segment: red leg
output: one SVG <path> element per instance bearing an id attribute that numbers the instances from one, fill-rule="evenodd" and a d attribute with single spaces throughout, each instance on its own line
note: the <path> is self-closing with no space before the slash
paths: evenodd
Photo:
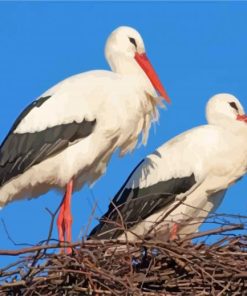
<path id="1" fill-rule="evenodd" d="M 65 239 L 65 233 L 64 216 L 64 207 L 65 195 L 63 199 L 63 200 L 59 213 L 57 220 L 58 237 L 60 242 L 63 242 Z"/>
<path id="2" fill-rule="evenodd" d="M 66 239 L 67 242 L 71 242 L 72 238 L 71 229 L 72 223 L 71 204 L 71 200 L 73 189 L 73 182 L 72 180 L 67 184 L 65 197 L 64 202 L 64 220 L 63 218 L 64 223 Z M 68 254 L 72 252 L 72 250 L 71 248 L 67 248 L 67 252 Z"/>
<path id="3" fill-rule="evenodd" d="M 177 233 L 178 233 L 178 229 L 179 227 L 177 223 L 174 223 L 172 226 L 170 233 L 170 240 L 174 240 L 178 238 Z"/>

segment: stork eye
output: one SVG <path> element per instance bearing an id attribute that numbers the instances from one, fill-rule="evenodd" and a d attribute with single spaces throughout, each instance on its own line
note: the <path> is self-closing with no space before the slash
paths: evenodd
<path id="1" fill-rule="evenodd" d="M 134 48 L 137 48 L 137 44 L 135 39 L 131 37 L 129 37 L 129 41 L 136 47 Z"/>
<path id="2" fill-rule="evenodd" d="M 238 108 L 235 102 L 230 102 L 229 105 L 238 112 L 239 112 Z"/>

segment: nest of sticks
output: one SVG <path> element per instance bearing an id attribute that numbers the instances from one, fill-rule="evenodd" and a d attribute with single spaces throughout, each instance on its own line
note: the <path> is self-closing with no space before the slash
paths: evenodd
<path id="1" fill-rule="evenodd" d="M 17 250 L 0 250 L 0 256 L 18 256 L 18 261 L 0 269 L 0 295 L 16 296 L 23 295 L 151 295 L 247 295 L 247 235 L 229 235 L 229 231 L 245 228 L 245 224 L 235 224 L 222 226 L 211 230 L 190 235 L 183 239 L 164 242 L 152 239 L 147 239 L 131 242 L 114 240 L 96 241 L 92 240 L 69 244 L 61 243 L 47 243 Z M 220 233 L 220 238 L 215 242 L 209 245 L 203 241 L 194 243 L 192 239 L 200 237 L 207 237 Z M 67 246 L 72 247 L 72 254 L 61 254 L 56 251 Z M 227 236 L 222 233 L 228 231 Z"/>

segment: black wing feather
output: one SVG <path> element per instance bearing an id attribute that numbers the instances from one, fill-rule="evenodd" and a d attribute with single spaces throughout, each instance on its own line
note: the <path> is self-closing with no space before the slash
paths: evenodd
<path id="1" fill-rule="evenodd" d="M 9 133 L 3 142 L 0 148 L 0 187 L 11 179 L 24 172 L 33 165 L 37 164 L 51 156 L 60 152 L 70 145 L 73 142 L 86 137 L 92 133 L 96 124 L 96 120 L 89 121 L 85 119 L 81 123 L 73 122 L 54 126 L 38 132 L 28 133 L 14 133 L 14 131 L 23 118 L 35 107 L 39 107 L 50 97 L 45 97 L 31 103 L 20 115 L 12 127 Z"/>
<path id="2" fill-rule="evenodd" d="M 175 198 L 178 194 L 187 192 L 196 182 L 194 174 L 189 176 L 181 178 L 173 178 L 169 180 L 160 182 L 146 188 L 126 188 L 117 194 L 111 203 L 107 212 L 100 220 L 100 223 L 90 233 L 89 237 L 101 239 L 115 239 L 123 233 L 122 229 L 117 228 L 116 224 L 121 224 L 121 220 L 119 214 L 120 213 L 125 224 L 126 229 L 129 229 L 158 211 L 166 207 L 175 200 Z M 121 192 L 121 197 L 118 196 Z"/>
<path id="3" fill-rule="evenodd" d="M 5 142 L 11 133 L 14 132 L 14 131 L 20 123 L 34 108 L 38 108 L 44 104 L 51 96 L 47 96 L 45 97 L 41 97 L 38 99 L 29 104 L 20 114 L 15 121 L 12 126 L 9 132 L 3 142 L 1 146 L 3 146 Z"/>

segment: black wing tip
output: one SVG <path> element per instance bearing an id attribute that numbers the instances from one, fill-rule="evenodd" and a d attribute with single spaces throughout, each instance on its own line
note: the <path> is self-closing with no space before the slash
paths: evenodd
<path id="1" fill-rule="evenodd" d="M 116 209 L 115 201 L 118 200 L 118 207 L 122 205 L 124 202 L 125 198 L 123 198 L 123 192 L 125 196 L 127 194 L 126 193 L 124 189 L 127 184 L 135 172 L 138 167 L 145 161 L 145 158 L 139 162 L 131 172 L 130 174 L 124 183 L 114 197 L 110 203 L 107 212 L 100 218 L 99 223 L 99 224 L 94 227 L 91 231 L 88 237 L 88 239 L 111 239 L 115 237 L 115 232 L 113 232 L 113 230 L 104 234 L 102 233 L 106 231 L 102 229 L 106 227 L 108 231 L 110 229 L 110 225 L 105 221 L 114 213 Z M 114 228 L 114 230 L 119 232 L 121 230 Z M 127 189 L 129 192 L 130 190 Z M 96 119 L 95 122 L 96 124 Z"/>
<path id="2" fill-rule="evenodd" d="M 178 178 L 172 178 L 166 181 L 160 182 L 148 188 L 140 188 L 130 189 L 126 188 L 117 194 L 121 196 L 117 196 L 118 202 L 116 205 L 113 200 L 110 204 L 108 210 L 101 218 L 98 225 L 90 232 L 89 238 L 94 239 L 111 239 L 116 238 L 123 233 L 125 228 L 127 230 L 138 224 L 140 222 L 165 207 L 173 201 L 177 195 L 186 192 L 192 188 L 196 182 L 194 172 L 190 176 Z M 116 223 L 121 213 L 124 224 L 124 228 L 117 227 Z"/>

